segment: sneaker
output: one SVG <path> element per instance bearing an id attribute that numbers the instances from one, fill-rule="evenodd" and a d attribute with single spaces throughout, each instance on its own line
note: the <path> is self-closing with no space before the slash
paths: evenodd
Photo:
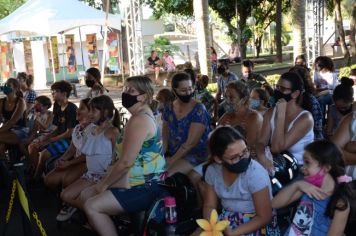
<path id="1" fill-rule="evenodd" d="M 56 218 L 57 221 L 66 221 L 70 219 L 73 214 L 77 211 L 77 208 L 74 208 L 70 206 L 64 206 L 59 213 Z"/>

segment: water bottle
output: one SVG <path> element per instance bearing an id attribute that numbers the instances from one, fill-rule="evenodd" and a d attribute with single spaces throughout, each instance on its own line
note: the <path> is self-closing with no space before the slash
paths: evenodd
<path id="1" fill-rule="evenodd" d="M 176 202 L 174 197 L 169 196 L 164 198 L 165 210 L 165 218 L 166 222 L 165 233 L 166 236 L 175 236 L 176 226 L 177 221 Z"/>

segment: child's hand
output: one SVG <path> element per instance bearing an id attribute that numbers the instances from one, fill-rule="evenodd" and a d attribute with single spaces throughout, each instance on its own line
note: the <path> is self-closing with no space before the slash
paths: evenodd
<path id="1" fill-rule="evenodd" d="M 321 200 L 326 198 L 327 196 L 327 194 L 320 188 L 308 183 L 304 181 L 298 181 L 297 184 L 298 184 L 298 188 L 303 192 L 308 195 L 308 196 L 317 200 Z"/>

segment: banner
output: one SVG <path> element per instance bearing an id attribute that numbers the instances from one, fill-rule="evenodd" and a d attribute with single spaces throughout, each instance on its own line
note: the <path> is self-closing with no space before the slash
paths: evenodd
<path id="1" fill-rule="evenodd" d="M 0 44 L 0 80 L 5 80 L 11 77 L 12 67 L 12 58 L 11 47 L 10 43 L 2 42 Z"/>
<path id="2" fill-rule="evenodd" d="M 26 71 L 27 73 L 32 75 L 33 73 L 33 62 L 32 57 L 31 42 L 29 40 L 25 40 L 24 42 L 23 40 L 24 49 L 25 63 L 26 67 Z"/>
<path id="3" fill-rule="evenodd" d="M 119 48 L 118 37 L 117 33 L 113 32 L 112 32 L 108 33 L 107 43 L 108 45 L 109 58 L 107 63 L 107 67 L 108 65 L 110 71 L 114 71 L 115 73 L 119 73 Z"/>
<path id="4" fill-rule="evenodd" d="M 74 39 L 74 35 L 65 35 L 66 52 L 67 56 L 67 67 L 69 74 L 75 74 L 77 67 L 76 61 Z"/>
<path id="5" fill-rule="evenodd" d="M 98 55 L 96 38 L 96 34 L 87 34 L 86 37 L 86 44 L 88 51 L 88 55 L 90 63 L 90 67 L 99 67 L 99 60 Z"/>
<path id="6" fill-rule="evenodd" d="M 50 39 L 52 44 L 52 49 L 54 60 L 54 65 L 55 73 L 59 73 L 59 65 L 58 48 L 58 43 L 57 38 L 56 36 L 52 36 Z M 48 39 L 47 43 L 48 55 L 49 63 L 49 67 L 52 74 L 52 61 L 53 59 L 51 55 L 50 43 Z"/>

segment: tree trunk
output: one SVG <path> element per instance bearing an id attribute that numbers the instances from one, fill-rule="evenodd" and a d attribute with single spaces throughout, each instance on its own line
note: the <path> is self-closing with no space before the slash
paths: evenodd
<path id="1" fill-rule="evenodd" d="M 246 35 L 244 35 L 244 31 L 245 33 L 248 26 L 246 25 L 247 17 L 248 17 L 243 9 L 238 9 L 239 15 L 239 19 L 238 24 L 241 31 L 240 43 L 241 55 L 241 60 L 242 60 L 246 59 L 246 55 L 247 43 L 249 39 L 249 38 L 246 37 Z"/>
<path id="2" fill-rule="evenodd" d="M 209 16 L 208 9 L 208 1 L 204 0 L 193 0 L 194 13 L 196 22 L 196 31 L 198 46 L 200 69 L 201 74 L 209 75 L 211 78 L 211 72 L 210 51 L 210 44 L 209 46 L 210 38 L 210 34 L 208 16 Z"/>
<path id="3" fill-rule="evenodd" d="M 305 29 L 305 0 L 292 0 L 291 12 L 292 14 L 291 18 L 293 19 L 293 55 L 295 59 L 298 55 L 305 54 L 306 54 Z"/>
<path id="4" fill-rule="evenodd" d="M 336 22 L 336 26 L 338 30 L 340 38 L 340 45 L 343 53 L 345 64 L 346 65 L 350 65 L 350 54 L 346 45 L 345 36 L 345 32 L 343 26 L 343 21 L 341 11 L 341 0 L 334 0 L 335 10 Z"/>
<path id="5" fill-rule="evenodd" d="M 263 35 L 260 36 L 256 38 L 258 39 L 255 40 L 256 52 L 256 57 L 259 58 L 261 51 L 262 42 L 263 38 Z"/>
<path id="6" fill-rule="evenodd" d="M 350 39 L 351 49 L 352 59 L 352 63 L 356 63 L 356 44 L 355 40 L 356 28 L 356 2 L 353 3 L 353 7 L 352 14 L 350 24 Z"/>
<path id="7" fill-rule="evenodd" d="M 276 3 L 276 40 L 275 38 L 276 44 L 276 61 L 278 62 L 282 62 L 282 0 L 277 0 Z"/>

